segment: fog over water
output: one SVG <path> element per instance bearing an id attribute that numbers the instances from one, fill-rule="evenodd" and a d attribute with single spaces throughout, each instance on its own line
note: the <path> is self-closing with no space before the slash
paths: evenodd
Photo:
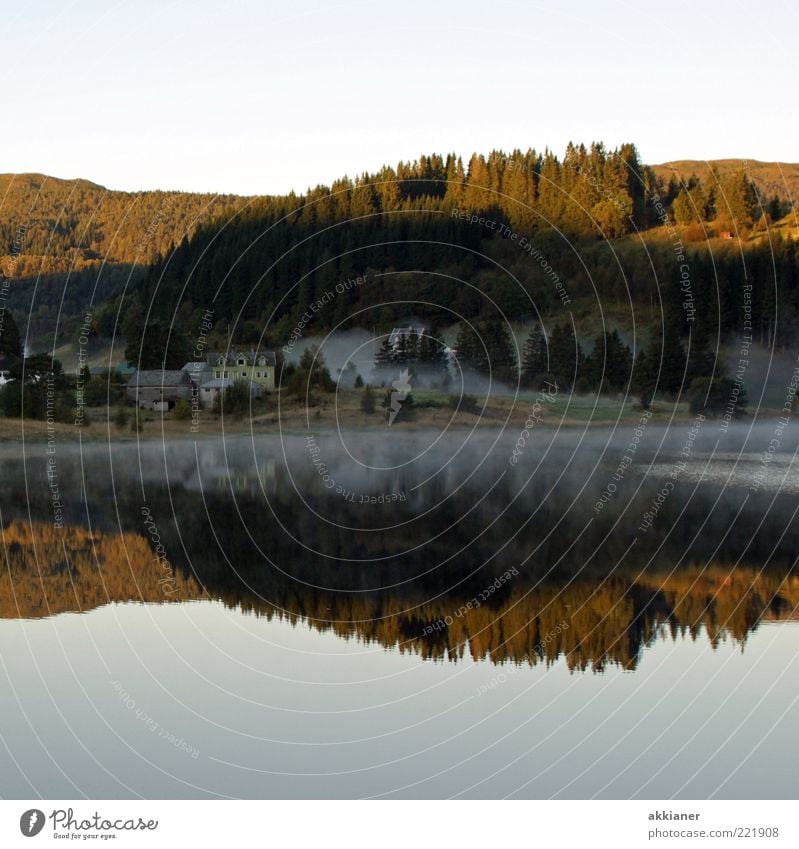
<path id="1" fill-rule="evenodd" d="M 686 423 L 570 428 L 451 430 L 325 430 L 117 444 L 59 444 L 55 469 L 63 527 L 57 530 L 47 444 L 27 443 L 23 456 L 5 451 L 0 491 L 6 569 L 0 576 L 0 620 L 5 668 L 16 689 L 0 688 L 0 730 L 13 759 L 0 775 L 0 793 L 104 798 L 141 795 L 347 798 L 354 796 L 682 797 L 780 795 L 798 754 L 799 715 L 793 686 L 799 652 L 799 579 L 794 571 L 799 535 L 794 429 L 783 427 L 775 450 L 775 424 Z"/>

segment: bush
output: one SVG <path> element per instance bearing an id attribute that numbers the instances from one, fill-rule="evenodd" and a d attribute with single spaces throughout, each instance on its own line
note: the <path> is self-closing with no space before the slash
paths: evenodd
<path id="1" fill-rule="evenodd" d="M 191 419 L 191 405 L 185 400 L 180 399 L 176 402 L 174 407 L 173 418 L 178 421 L 185 421 Z"/>
<path id="2" fill-rule="evenodd" d="M 84 397 L 84 402 L 86 406 L 105 406 L 108 402 L 108 384 L 105 379 L 97 377 L 93 377 L 86 382 L 83 389 Z"/>
<path id="3" fill-rule="evenodd" d="M 242 380 L 237 380 L 230 386 L 226 388 L 222 397 L 221 405 L 221 409 L 224 414 L 239 419 L 251 409 L 251 403 L 250 386 L 249 382 Z M 189 409 L 189 417 L 191 412 Z"/>
<path id="4" fill-rule="evenodd" d="M 360 402 L 360 408 L 363 413 L 370 415 L 374 413 L 376 408 L 375 395 L 371 385 L 367 385 L 362 394 Z"/>
<path id="5" fill-rule="evenodd" d="M 113 422 L 118 430 L 124 430 L 128 423 L 128 415 L 126 409 L 123 407 L 118 407 L 116 412 L 113 418 Z"/>

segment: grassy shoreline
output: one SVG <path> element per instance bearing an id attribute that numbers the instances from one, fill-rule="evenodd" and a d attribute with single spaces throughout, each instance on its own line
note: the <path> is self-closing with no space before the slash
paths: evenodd
<path id="1" fill-rule="evenodd" d="M 165 438 L 196 440 L 224 435 L 251 434 L 303 433 L 312 430 L 384 431 L 502 429 L 522 430 L 532 415 L 536 417 L 535 426 L 548 427 L 589 428 L 638 424 L 643 412 L 635 398 L 622 399 L 591 396 L 572 396 L 545 402 L 537 392 L 525 392 L 515 397 L 500 395 L 477 398 L 477 412 L 451 409 L 442 393 L 423 391 L 414 393 L 414 406 L 401 411 L 389 430 L 387 411 L 379 406 L 373 414 L 366 414 L 360 410 L 360 392 L 342 391 L 317 398 L 308 408 L 294 400 L 280 403 L 273 397 L 266 408 L 256 406 L 252 416 L 221 416 L 203 409 L 195 419 L 176 420 L 173 413 L 146 412 L 142 416 L 143 428 L 138 434 L 129 427 L 134 410 L 128 409 L 129 423 L 122 430 L 114 422 L 115 408 L 86 408 L 91 425 L 78 428 L 74 422 L 49 422 L 42 420 L 0 418 L 0 440 L 5 443 L 43 442 L 68 438 L 88 442 L 124 442 Z M 653 406 L 649 424 L 689 421 L 693 418 L 686 403 L 662 401 Z"/>

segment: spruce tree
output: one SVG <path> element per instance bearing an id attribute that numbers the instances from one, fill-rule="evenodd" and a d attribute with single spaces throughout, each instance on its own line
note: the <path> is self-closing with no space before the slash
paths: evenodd
<path id="1" fill-rule="evenodd" d="M 5 356 L 15 358 L 20 358 L 24 355 L 18 328 L 9 309 L 3 307 L 0 311 L 0 356 Z"/>
<path id="2" fill-rule="evenodd" d="M 536 324 L 531 331 L 524 345 L 522 359 L 521 379 L 522 385 L 528 388 L 537 388 L 537 379 L 549 371 L 546 339 L 541 329 L 540 325 Z"/>
<path id="3" fill-rule="evenodd" d="M 575 336 L 571 323 L 564 323 L 554 328 L 550 341 L 550 371 L 555 378 L 559 387 L 571 387 L 582 370 L 583 362 L 582 350 Z"/>

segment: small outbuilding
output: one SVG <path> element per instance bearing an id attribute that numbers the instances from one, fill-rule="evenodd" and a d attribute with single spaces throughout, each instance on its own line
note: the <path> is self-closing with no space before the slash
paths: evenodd
<path id="1" fill-rule="evenodd" d="M 182 370 L 143 370 L 135 373 L 129 380 L 126 387 L 126 395 L 129 404 L 144 409 L 163 411 L 171 410 L 178 400 L 190 401 L 194 391 L 194 385 L 188 373 Z"/>

